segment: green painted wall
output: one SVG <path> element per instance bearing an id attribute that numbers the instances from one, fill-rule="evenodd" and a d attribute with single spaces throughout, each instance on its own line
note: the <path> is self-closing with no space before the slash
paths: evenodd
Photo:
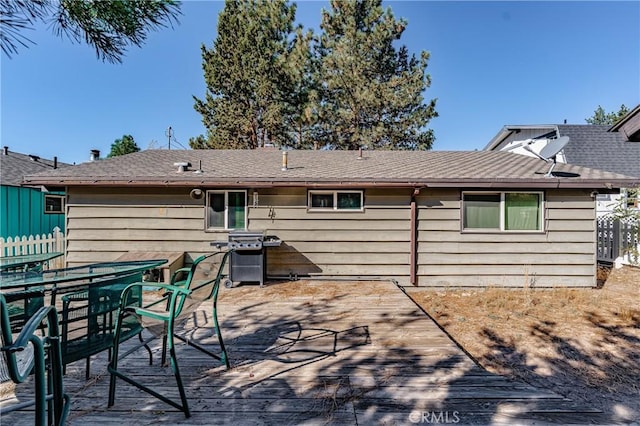
<path id="1" fill-rule="evenodd" d="M 59 227 L 64 233 L 65 225 L 65 214 L 44 214 L 45 194 L 38 189 L 21 187 L 7 186 L 0 186 L 0 187 L 0 237 L 4 238 L 27 235 L 38 235 L 51 233 L 54 227 Z M 49 195 L 64 195 L 64 192 L 50 192 Z"/>

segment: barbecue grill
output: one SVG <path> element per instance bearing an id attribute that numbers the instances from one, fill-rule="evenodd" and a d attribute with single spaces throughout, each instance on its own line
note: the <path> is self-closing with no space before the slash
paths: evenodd
<path id="1" fill-rule="evenodd" d="M 216 241 L 211 243 L 211 245 L 220 247 L 226 245 L 229 249 L 233 250 L 230 257 L 229 270 L 229 277 L 224 282 L 225 287 L 229 288 L 233 287 L 233 282 L 258 282 L 262 288 L 266 279 L 266 249 L 270 247 L 276 247 L 281 245 L 282 241 L 276 237 L 272 236 L 268 236 L 263 232 L 239 230 L 229 231 L 228 241 L 224 242 Z"/>

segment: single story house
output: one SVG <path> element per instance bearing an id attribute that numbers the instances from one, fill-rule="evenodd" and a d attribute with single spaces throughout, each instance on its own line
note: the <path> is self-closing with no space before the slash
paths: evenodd
<path id="1" fill-rule="evenodd" d="M 0 154 L 0 237 L 5 239 L 25 236 L 46 234 L 51 233 L 56 226 L 64 233 L 65 219 L 64 192 L 55 191 L 43 192 L 41 185 L 29 186 L 22 186 L 23 176 L 69 166 L 70 165 L 57 161 L 57 157 L 52 160 L 45 159 L 35 155 L 24 154 L 10 151 L 8 146 L 4 146 Z"/>
<path id="2" fill-rule="evenodd" d="M 273 276 L 352 278 L 392 277 L 402 285 L 429 286 L 596 286 L 596 224 L 595 195 L 638 184 L 640 179 L 610 172 L 559 163 L 551 177 L 546 176 L 550 165 L 541 159 L 497 151 L 279 151 L 275 149 L 252 150 L 149 150 L 25 177 L 24 184 L 66 189 L 67 233 L 66 261 L 71 265 L 113 260 L 130 251 L 185 252 L 188 259 L 212 249 L 210 241 L 225 240 L 231 228 L 264 231 L 284 241 L 280 247 L 268 249 L 268 275 Z"/>

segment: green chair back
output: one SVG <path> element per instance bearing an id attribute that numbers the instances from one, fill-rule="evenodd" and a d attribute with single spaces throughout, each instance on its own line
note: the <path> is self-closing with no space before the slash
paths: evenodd
<path id="1" fill-rule="evenodd" d="M 15 339 L 12 331 L 8 304 L 4 295 L 0 293 L 0 317 L 1 321 L 0 346 L 0 378 L 1 382 L 10 381 L 16 384 L 24 383 L 33 373 L 35 386 L 34 399 L 6 407 L 0 408 L 0 417 L 4 417 L 3 422 L 8 421 L 5 415 L 14 411 L 23 409 L 30 406 L 35 406 L 35 424 L 44 426 L 47 422 L 48 416 L 51 420 L 50 424 L 60 425 L 65 423 L 69 410 L 69 397 L 64 392 L 58 320 L 58 315 L 55 307 L 51 306 L 42 307 L 24 323 L 23 327 Z"/>
<path id="2" fill-rule="evenodd" d="M 170 283 L 141 283 L 129 285 L 122 294 L 116 329 L 113 353 L 108 369 L 111 375 L 108 407 L 114 406 L 115 400 L 116 378 L 120 378 L 172 406 L 184 412 L 186 417 L 190 417 L 190 411 L 180 373 L 173 337 L 180 339 L 204 353 L 223 362 L 226 368 L 230 367 L 219 326 L 216 311 L 218 291 L 224 274 L 225 267 L 230 251 L 203 255 L 194 260 L 190 268 L 182 268 L 174 273 Z M 142 383 L 139 378 L 126 373 L 119 365 L 119 335 L 127 321 L 136 320 L 152 335 L 163 337 L 162 362 L 164 364 L 167 348 L 169 351 L 171 366 L 176 379 L 180 397 L 179 402 L 154 390 L 147 384 Z M 220 348 L 220 353 L 215 353 L 190 339 L 185 339 L 176 333 L 176 324 L 187 320 L 204 301 L 212 301 L 213 308 L 214 333 L 217 337 Z M 146 291 L 156 290 L 155 294 L 163 294 L 163 298 L 139 307 L 125 305 L 128 295 L 142 285 Z M 129 350 L 123 357 L 133 352 Z"/>
<path id="3" fill-rule="evenodd" d="M 122 292 L 129 284 L 141 281 L 142 273 L 138 272 L 113 278 L 102 278 L 88 285 L 86 289 L 61 296 L 62 304 L 62 349 L 63 363 L 66 365 L 82 359 L 86 359 L 86 377 L 88 380 L 90 373 L 90 357 L 101 352 L 112 348 L 113 343 L 115 320 L 119 306 Z M 130 327 L 126 328 L 121 334 L 121 341 L 127 340 L 139 333 L 142 329 L 138 324 L 129 322 Z M 129 305 L 141 306 L 141 290 L 139 286 L 130 296 Z"/>

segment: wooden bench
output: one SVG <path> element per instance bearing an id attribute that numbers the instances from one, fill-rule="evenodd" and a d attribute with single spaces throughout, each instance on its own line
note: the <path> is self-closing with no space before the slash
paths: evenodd
<path id="1" fill-rule="evenodd" d="M 184 252 L 167 252 L 145 251 L 130 251 L 117 258 L 116 261 L 127 261 L 144 259 L 144 260 L 167 259 L 168 262 L 158 268 L 161 273 L 159 279 L 153 281 L 170 282 L 172 276 L 176 271 L 184 266 Z"/>

